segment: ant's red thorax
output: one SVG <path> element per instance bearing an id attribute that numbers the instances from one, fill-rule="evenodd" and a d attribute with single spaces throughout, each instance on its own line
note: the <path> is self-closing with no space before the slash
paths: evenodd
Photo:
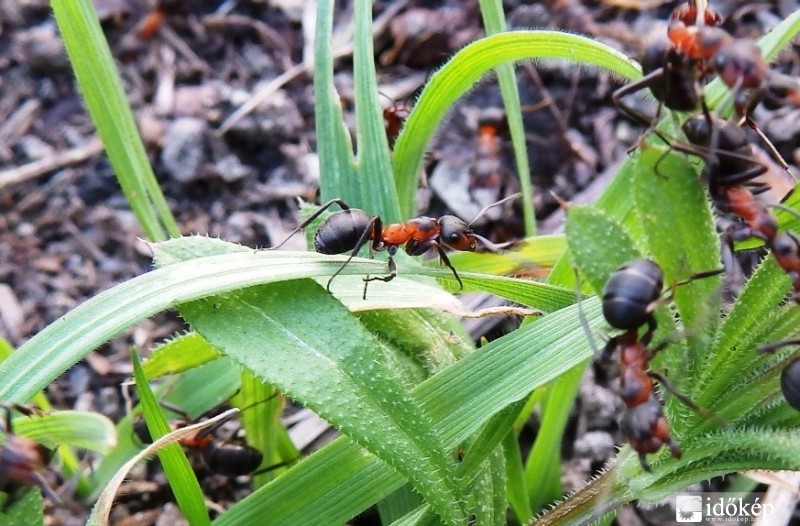
<path id="1" fill-rule="evenodd" d="M 402 245 L 413 239 L 416 241 L 425 241 L 433 238 L 439 235 L 440 230 L 438 222 L 436 219 L 428 217 L 419 217 L 403 223 L 390 224 L 384 227 L 381 234 L 383 242 L 388 245 Z"/>

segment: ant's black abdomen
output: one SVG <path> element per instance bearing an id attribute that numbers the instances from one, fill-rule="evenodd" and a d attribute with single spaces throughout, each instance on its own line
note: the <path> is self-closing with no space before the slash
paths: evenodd
<path id="1" fill-rule="evenodd" d="M 623 330 L 635 329 L 649 322 L 653 315 L 649 307 L 660 297 L 663 287 L 663 272 L 657 264 L 649 260 L 641 259 L 629 262 L 613 273 L 606 284 L 604 291 L 602 304 L 604 317 L 612 327 Z"/>
<path id="2" fill-rule="evenodd" d="M 364 233 L 371 225 L 372 218 L 361 209 L 347 209 L 335 213 L 328 217 L 322 224 L 315 235 L 314 242 L 315 250 L 320 253 L 329 255 L 345 253 L 353 250 L 356 246 Z"/>
<path id="3" fill-rule="evenodd" d="M 789 404 L 791 406 L 798 411 L 800 411 L 800 359 L 797 359 L 790 364 L 782 371 L 781 378 L 781 387 L 784 397 Z"/>

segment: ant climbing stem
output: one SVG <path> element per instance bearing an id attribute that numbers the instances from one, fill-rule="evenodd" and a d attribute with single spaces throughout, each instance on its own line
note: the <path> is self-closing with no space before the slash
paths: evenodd
<path id="1" fill-rule="evenodd" d="M 289 234 L 286 239 L 272 249 L 278 249 L 292 236 L 309 225 L 326 210 L 335 204 L 342 209 L 330 215 L 319 227 L 313 240 L 316 252 L 329 255 L 349 253 L 348 257 L 327 282 L 326 288 L 330 293 L 330 284 L 345 268 L 364 246 L 368 246 L 370 258 L 377 252 L 386 251 L 389 273 L 384 276 L 367 276 L 363 278 L 365 283 L 364 298 L 366 298 L 366 283 L 377 280 L 387 282 L 397 277 L 397 269 L 393 257 L 401 245 L 410 256 L 420 256 L 430 251 L 435 251 L 444 265 L 450 269 L 462 289 L 464 284 L 446 254 L 445 249 L 476 252 L 481 244 L 487 251 L 498 252 L 502 247 L 475 233 L 471 226 L 491 208 L 518 198 L 521 194 L 517 193 L 485 207 L 468 223 L 453 215 L 446 215 L 436 218 L 422 216 L 402 223 L 383 224 L 379 216 L 370 216 L 363 210 L 350 207 L 340 198 L 329 200 Z"/>
<path id="2" fill-rule="evenodd" d="M 681 457 L 681 450 L 671 439 L 667 420 L 662 405 L 655 392 L 654 381 L 659 382 L 662 387 L 694 411 L 703 416 L 711 416 L 708 412 L 698 406 L 680 392 L 662 375 L 649 369 L 652 359 L 671 342 L 665 341 L 655 346 L 650 345 L 657 326 L 654 312 L 657 307 L 671 300 L 676 288 L 692 281 L 720 274 L 723 269 L 695 273 L 686 278 L 675 282 L 665 291 L 663 270 L 655 262 L 645 259 L 638 259 L 629 262 L 612 273 L 605 285 L 602 297 L 603 314 L 609 325 L 624 332 L 610 338 L 600 353 L 579 303 L 579 316 L 594 354 L 604 361 L 609 360 L 614 352 L 618 351 L 620 366 L 620 383 L 618 393 L 627 408 L 620 421 L 620 428 L 631 446 L 637 453 L 643 469 L 651 471 L 645 455 L 658 452 L 665 444 L 674 457 Z M 642 326 L 646 326 L 645 332 L 640 336 L 639 331 Z"/>

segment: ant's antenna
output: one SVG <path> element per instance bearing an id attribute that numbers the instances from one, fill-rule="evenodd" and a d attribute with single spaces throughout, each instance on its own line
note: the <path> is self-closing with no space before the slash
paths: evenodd
<path id="1" fill-rule="evenodd" d="M 479 219 L 490 209 L 515 199 L 519 198 L 522 194 L 520 191 L 498 201 L 488 205 L 481 209 L 478 213 L 468 224 L 470 227 Z M 490 242 L 489 245 L 493 245 Z"/>

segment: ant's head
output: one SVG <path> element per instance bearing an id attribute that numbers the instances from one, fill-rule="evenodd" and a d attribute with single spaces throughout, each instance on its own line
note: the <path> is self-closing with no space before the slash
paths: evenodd
<path id="1" fill-rule="evenodd" d="M 478 247 L 477 237 L 473 232 L 470 226 L 466 222 L 455 216 L 449 215 L 444 215 L 439 220 L 440 234 L 441 242 L 448 247 L 454 250 L 463 251 L 476 251 Z"/>
<path id="2" fill-rule="evenodd" d="M 746 39 L 738 39 L 731 42 L 714 55 L 713 66 L 719 76 L 728 87 L 738 89 L 761 88 L 768 76 L 768 67 L 759 49 L 753 40 Z"/>

